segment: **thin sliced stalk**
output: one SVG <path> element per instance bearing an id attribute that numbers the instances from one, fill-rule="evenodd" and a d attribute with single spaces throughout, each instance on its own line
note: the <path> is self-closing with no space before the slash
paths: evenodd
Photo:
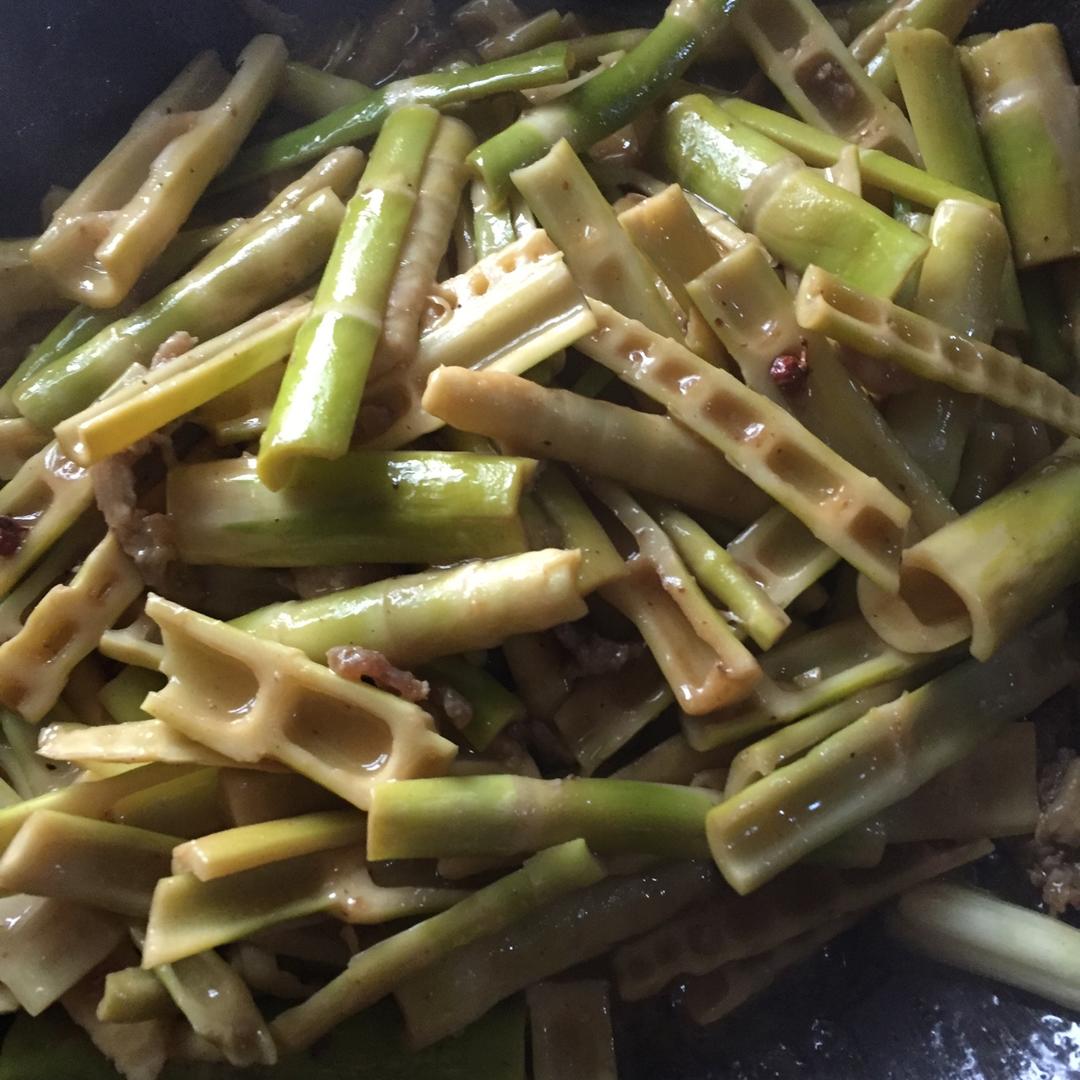
<path id="1" fill-rule="evenodd" d="M 386 120 L 356 193 L 350 200 L 309 316 L 299 330 L 274 409 L 260 443 L 259 476 L 274 491 L 292 480 L 296 465 L 310 458 L 338 459 L 348 448 L 370 366 L 382 331 L 386 303 L 418 194 L 422 173 L 439 121 L 438 112 L 426 106 L 399 109 Z"/>
<path id="2" fill-rule="evenodd" d="M 462 696 L 470 707 L 471 716 L 460 732 L 475 750 L 484 751 L 505 727 L 524 721 L 527 712 L 522 701 L 485 670 L 461 658 L 449 657 L 429 662 L 424 667 L 421 673 L 444 684 Z"/>
<path id="3" fill-rule="evenodd" d="M 283 492 L 273 492 L 260 481 L 255 460 L 249 457 L 175 467 L 168 475 L 166 506 L 176 524 L 175 541 L 179 557 L 188 564 L 279 567 L 391 562 L 396 563 L 450 564 L 469 558 L 489 558 L 521 552 L 528 547 L 519 511 L 523 492 L 531 480 L 537 464 L 529 459 L 432 451 L 392 452 L 353 450 L 333 463 L 310 459 L 295 463 L 293 484 Z"/>
<path id="4" fill-rule="evenodd" d="M 682 330 L 661 288 L 655 271 L 622 230 L 611 207 L 569 143 L 562 139 L 537 162 L 513 173 L 512 180 L 554 242 L 564 251 L 569 267 L 581 289 L 665 336 L 682 338 Z"/>
<path id="5" fill-rule="evenodd" d="M 273 1065 L 277 1062 L 277 1050 L 270 1032 L 247 987 L 238 973 L 218 954 L 211 951 L 155 968 L 154 973 L 160 979 L 179 1010 L 184 1014 L 195 1033 L 220 1050 L 230 1064 L 241 1067 L 258 1064 Z"/>
<path id="6" fill-rule="evenodd" d="M 901 595 L 928 622 L 947 621 L 965 613 L 970 620 L 972 656 L 985 660 L 1013 634 L 1037 616 L 1062 589 L 1080 577 L 1080 547 L 1077 542 L 1076 499 L 1073 493 L 1080 477 L 1080 442 L 1072 438 L 1036 469 L 987 502 L 905 552 Z"/>
<path id="7" fill-rule="evenodd" d="M 675 734 L 611 774 L 612 779 L 637 780 L 673 784 L 687 784 L 698 774 L 704 771 L 723 768 L 729 763 L 734 753 L 727 747 L 703 753 L 693 749 L 682 734 Z"/>
<path id="8" fill-rule="evenodd" d="M 83 346 L 43 366 L 20 385 L 15 395 L 15 406 L 37 425 L 50 428 L 87 406 L 133 363 L 148 361 L 161 343 L 180 329 L 205 340 L 236 326 L 258 310 L 291 293 L 325 261 L 345 210 L 335 193 L 324 189 L 238 238 L 234 233 L 186 274 L 129 315 L 109 325 Z"/>
<path id="9" fill-rule="evenodd" d="M 1054 279 L 1056 267 L 1028 270 L 1020 280 L 1020 289 L 1028 321 L 1029 337 L 1023 352 L 1028 363 L 1063 383 L 1067 382 L 1076 365 L 1076 358 L 1066 347 L 1063 332 L 1065 317 L 1055 294 Z"/>
<path id="10" fill-rule="evenodd" d="M 220 771 L 220 784 L 222 807 L 231 825 L 240 826 L 322 811 L 342 808 L 343 802 L 337 797 L 301 775 L 289 772 L 274 774 L 235 768 Z"/>
<path id="11" fill-rule="evenodd" d="M 365 99 L 371 92 L 370 88 L 355 80 L 336 75 L 300 62 L 290 61 L 285 64 L 283 77 L 276 96 L 277 101 L 293 112 L 304 118 L 317 119 Z"/>
<path id="12" fill-rule="evenodd" d="M 393 110 L 412 105 L 427 105 L 439 108 L 492 96 L 499 93 L 560 82 L 568 78 L 569 48 L 564 44 L 551 44 L 521 55 L 478 65 L 420 75 L 385 84 L 361 100 L 344 106 L 307 126 L 251 148 L 239 154 L 232 167 L 215 182 L 213 191 L 230 190 L 266 174 L 319 157 L 329 149 L 355 143 L 377 132 Z"/>
<path id="13" fill-rule="evenodd" d="M 26 316 L 55 309 L 63 311 L 67 302 L 47 272 L 33 264 L 30 257 L 32 248 L 36 241 L 33 237 L 0 240 L 0 330 L 8 331 L 17 326 Z"/>
<path id="14" fill-rule="evenodd" d="M 859 144 L 884 151 L 901 160 L 918 162 L 916 140 L 906 117 L 859 65 L 820 11 L 808 0 L 745 0 L 735 8 L 732 17 L 734 27 L 750 47 L 767 76 L 782 93 L 790 106 L 807 122 Z"/>
<path id="15" fill-rule="evenodd" d="M 0 481 L 6 482 L 12 479 L 26 462 L 50 441 L 48 434 L 37 428 L 24 418 L 0 419 Z"/>
<path id="16" fill-rule="evenodd" d="M 1015 473 L 1016 450 L 1014 444 L 1014 427 L 1010 424 L 977 419 L 972 426 L 965 449 L 960 472 L 952 498 L 957 509 L 964 514 L 1002 490 Z"/>
<path id="17" fill-rule="evenodd" d="M 537 850 L 581 835 L 596 852 L 652 854 L 685 858 L 700 857 L 705 850 L 704 817 L 717 800 L 715 793 L 702 789 L 627 781 L 576 779 L 550 781 L 510 775 L 443 778 L 400 782 L 380 788 L 373 800 L 368 823 L 368 854 L 373 859 L 434 858 L 456 855 L 507 855 Z"/>
<path id="18" fill-rule="evenodd" d="M 38 740 L 36 728 L 14 713 L 5 709 L 0 712 L 0 764 L 7 780 L 22 800 L 33 801 L 39 796 L 54 792 L 67 786 L 75 778 L 64 771 L 51 766 L 36 753 Z M 18 798 L 7 805 L 13 815 L 17 815 Z"/>
<path id="19" fill-rule="evenodd" d="M 118 823 L 185 838 L 203 835 L 226 828 L 229 823 L 226 817 L 222 787 L 219 781 L 220 769 L 203 768 L 148 787 L 118 799 L 109 811 L 109 819 Z"/>
<path id="20" fill-rule="evenodd" d="M 532 1073 L 534 1080 L 617 1080 L 617 1073 L 608 984 L 600 980 L 582 980 L 572 982 L 540 983 L 529 988 L 527 996 L 531 1027 L 532 1057 Z"/>
<path id="21" fill-rule="evenodd" d="M 603 876 L 603 870 L 580 839 L 537 854 L 520 869 L 481 890 L 442 913 L 382 941 L 355 956 L 346 971 L 303 1003 L 281 1014 L 273 1023 L 274 1034 L 284 1049 L 297 1050 L 306 1047 L 346 1017 L 384 997 L 412 977 L 486 933 L 495 933 L 518 923 L 563 894 L 592 885 Z"/>
<path id="22" fill-rule="evenodd" d="M 161 688 L 165 680 L 158 672 L 131 666 L 125 668 L 99 691 L 99 700 L 114 722 L 119 723 L 144 720 L 149 718 L 140 705 L 147 694 Z"/>
<path id="23" fill-rule="evenodd" d="M 0 857 L 0 887 L 10 892 L 22 892 L 80 903 L 138 919 L 149 913 L 151 895 L 158 878 L 168 871 L 170 855 L 177 838 L 127 826 L 48 810 L 38 810 L 28 816 Z"/>
<path id="24" fill-rule="evenodd" d="M 588 80 L 560 99 L 525 114 L 516 122 L 480 146 L 472 155 L 472 164 L 496 193 L 506 192 L 510 173 L 543 157 L 560 139 L 567 139 L 573 148 L 581 151 L 627 124 L 657 99 L 672 82 L 680 77 L 709 38 L 727 21 L 726 6 L 713 0 L 672 0 L 657 26 L 614 65 Z"/>
<path id="25" fill-rule="evenodd" d="M 497 201 L 482 179 L 477 178 L 472 181 L 470 189 L 470 200 L 473 217 L 473 241 L 477 259 L 481 259 L 505 247 L 516 239 L 515 227 L 509 205 Z"/>
<path id="26" fill-rule="evenodd" d="M 1005 723 L 1026 714 L 1075 676 L 1076 662 L 1059 644 L 1060 626 L 1052 619 L 1006 645 L 989 663 L 966 662 L 890 704 L 877 707 L 806 754 L 711 810 L 707 826 L 712 853 L 726 880 L 741 894 L 748 894 L 806 855 L 907 795 L 979 746 Z"/>
<path id="27" fill-rule="evenodd" d="M 556 9 L 548 9 L 531 18 L 520 22 L 510 27 L 501 29 L 485 38 L 476 45 L 477 51 L 484 60 L 491 60 L 517 54 L 565 37 L 564 17 Z"/>
<path id="28" fill-rule="evenodd" d="M 1054 380 L 995 347 L 967 339 L 930 320 L 854 288 L 820 268 L 814 266 L 804 275 L 796 304 L 797 317 L 802 327 L 828 335 L 841 343 L 878 358 L 893 361 L 913 373 L 964 392 L 980 394 L 1001 405 L 1046 422 L 1069 434 L 1080 434 L 1080 400 Z"/>
<path id="29" fill-rule="evenodd" d="M 323 660 L 328 649 L 339 644 L 355 644 L 382 652 L 397 666 L 408 668 L 435 658 L 495 646 L 511 635 L 537 631 L 580 618 L 587 612 L 575 582 L 581 556 L 575 551 L 546 550 L 381 581 L 374 584 L 309 600 L 272 605 L 236 620 L 234 624 L 249 633 L 303 650 L 310 658 Z"/>
<path id="30" fill-rule="evenodd" d="M 592 303 L 601 328 L 577 344 L 579 349 L 666 407 L 671 415 L 725 454 L 736 467 L 806 524 L 820 539 L 885 588 L 896 589 L 900 538 L 911 511 L 877 481 L 856 470 L 779 407 L 746 387 L 727 372 L 712 367 L 674 342 L 660 337 L 601 303 Z"/>
<path id="31" fill-rule="evenodd" d="M 1055 918 L 1003 901 L 984 892 L 959 884 L 936 882 L 920 886 L 903 896 L 889 914 L 889 931 L 906 944 L 941 961 L 1022 989 L 1073 1010 L 1080 1004 L 1080 984 L 1076 979 L 1077 959 L 1080 954 L 1080 931 Z"/>
<path id="32" fill-rule="evenodd" d="M 315 852 L 363 843 L 366 830 L 363 816 L 353 811 L 330 811 L 240 827 L 197 838 L 175 847 L 172 853 L 172 874 L 192 873 L 202 882 Z"/>
<path id="33" fill-rule="evenodd" d="M 462 1029 L 500 1001 L 533 984 L 605 953 L 617 942 L 637 936 L 670 919 L 680 909 L 705 895 L 713 885 L 710 873 L 701 863 L 671 863 L 635 876 L 612 878 L 553 902 L 502 931 L 495 930 L 471 944 L 464 946 L 397 988 L 396 993 L 414 1047 L 427 1046 Z"/>
<path id="34" fill-rule="evenodd" d="M 156 1018 L 170 1018 L 176 1015 L 175 1006 L 168 992 L 154 974 L 135 967 L 130 967 L 107 973 L 105 980 L 104 989 L 96 1010 L 97 1020 L 108 1023 L 135 1023 Z"/>
<path id="35" fill-rule="evenodd" d="M 765 509 L 768 500 L 716 452 L 668 418 L 556 388 L 541 387 L 524 378 L 502 372 L 444 368 L 432 374 L 422 400 L 424 408 L 456 428 L 494 438 L 508 451 L 564 461 L 597 475 L 746 524 Z"/>

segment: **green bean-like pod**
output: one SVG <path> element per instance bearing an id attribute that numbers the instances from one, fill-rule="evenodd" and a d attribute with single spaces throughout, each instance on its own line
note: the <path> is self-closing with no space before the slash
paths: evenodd
<path id="1" fill-rule="evenodd" d="M 1051 618 L 1001 648 L 989 662 L 967 661 L 896 701 L 874 708 L 797 760 L 755 783 L 710 811 L 707 827 L 713 856 L 729 884 L 740 894 L 752 892 L 801 858 L 917 789 L 938 773 L 963 758 L 1009 721 L 1024 715 L 1074 678 L 1078 663 L 1060 643 L 1060 622 Z"/>
<path id="2" fill-rule="evenodd" d="M 556 388 L 546 388 L 509 373 L 443 367 L 431 375 L 422 401 L 423 409 L 454 427 L 493 438 L 509 451 L 564 461 L 596 475 L 746 524 L 767 508 L 767 498 L 709 446 L 667 418 Z"/>
<path id="3" fill-rule="evenodd" d="M 575 580 L 581 557 L 576 551 L 546 550 L 394 578 L 308 600 L 287 602 L 260 609 L 234 621 L 234 625 L 254 635 L 301 649 L 310 657 L 322 661 L 332 646 L 353 644 L 383 652 L 397 666 L 410 667 L 435 658 L 498 645 L 508 637 L 545 629 L 583 617 L 587 611 Z"/>
<path id="4" fill-rule="evenodd" d="M 608 984 L 601 980 L 578 980 L 571 982 L 549 982 L 536 984 L 527 990 L 532 1052 L 532 1075 L 535 1080 L 615 1080 L 617 1073 Z"/>
<path id="5" fill-rule="evenodd" d="M 36 265 L 48 271 L 68 296 L 96 308 L 112 308 L 125 297 L 141 273 L 160 254 L 179 229 L 209 182 L 231 160 L 273 95 L 284 69 L 286 51 L 282 39 L 264 34 L 254 39 L 238 57 L 238 73 L 229 82 L 213 53 L 200 54 L 136 120 L 128 134 L 56 210 L 48 227 L 31 252 Z"/>
<path id="6" fill-rule="evenodd" d="M 382 562 L 448 564 L 471 558 L 488 558 L 525 551 L 528 545 L 519 511 L 522 493 L 531 480 L 537 464 L 529 459 L 433 451 L 391 452 L 357 450 L 332 463 L 311 459 L 297 465 L 294 483 L 281 492 L 272 491 L 261 482 L 254 459 L 249 457 L 176 467 L 168 473 L 166 505 L 176 524 L 175 542 L 181 559 L 186 563 L 244 566 L 303 566 Z"/>
<path id="7" fill-rule="evenodd" d="M 613 66 L 582 83 L 565 96 L 529 112 L 476 149 L 471 157 L 475 168 L 496 192 L 506 192 L 509 173 L 542 157 L 561 139 L 566 139 L 576 150 L 583 150 L 627 124 L 651 104 L 685 71 L 703 45 L 727 19 L 726 6 L 717 0 L 672 0 L 657 26 Z"/>
<path id="8" fill-rule="evenodd" d="M 1078 93 L 1058 28 L 1041 22 L 1017 30 L 1001 32 L 961 53 L 983 142 L 1011 236 L 1018 265 L 1024 269 L 1080 254 L 1080 112 L 1077 108 Z"/>
<path id="9" fill-rule="evenodd" d="M 381 941 L 356 955 L 344 972 L 305 1001 L 277 1017 L 273 1025 L 274 1035 L 284 1049 L 297 1050 L 309 1045 L 343 1019 L 382 998 L 407 981 L 486 934 L 493 934 L 519 925 L 556 898 L 594 884 L 604 876 L 604 871 L 580 839 L 551 848 L 527 860 L 523 867 L 480 890 L 448 910 Z"/>
<path id="10" fill-rule="evenodd" d="M 324 189 L 238 239 L 234 233 L 185 275 L 128 316 L 109 325 L 83 346 L 45 365 L 20 385 L 15 396 L 16 407 L 36 424 L 49 428 L 87 406 L 132 363 L 149 361 L 160 344 L 173 333 L 182 330 L 204 339 L 234 327 L 272 302 L 291 293 L 326 260 L 345 210 L 335 193 Z"/>
<path id="11" fill-rule="evenodd" d="M 1059 592 L 1080 577 L 1080 547 L 1077 542 L 1074 489 L 1080 481 L 1080 441 L 1070 438 L 1054 455 L 996 496 L 905 552 L 901 577 L 903 598 L 930 624 L 966 616 L 972 637 L 971 654 L 984 661 L 1010 637 L 1044 610 Z"/>
<path id="12" fill-rule="evenodd" d="M 815 126 L 871 148 L 881 149 L 908 163 L 919 161 L 913 131 L 900 110 L 865 72 L 811 0 L 746 0 L 735 7 L 732 17 L 734 27 L 750 47 L 769 79 L 774 83 L 797 114 Z"/>
<path id="13" fill-rule="evenodd" d="M 478 65 L 464 65 L 392 81 L 302 128 L 244 150 L 212 187 L 212 192 L 230 190 L 269 173 L 318 158 L 332 148 L 353 144 L 377 133 L 393 110 L 412 105 L 428 105 L 439 109 L 513 91 L 565 81 L 569 77 L 570 51 L 567 43 L 553 43 L 519 55 Z"/>
<path id="14" fill-rule="evenodd" d="M 417 1047 L 427 1046 L 462 1029 L 498 1002 L 531 985 L 605 953 L 617 942 L 638 936 L 667 921 L 684 906 L 702 898 L 715 884 L 702 863 L 673 862 L 635 876 L 615 877 L 552 902 L 525 919 L 459 949 L 395 989 L 395 995 L 405 1017 L 412 1044 Z"/>
<path id="15" fill-rule="evenodd" d="M 661 152 L 668 169 L 682 185 L 732 216 L 738 225 L 754 233 L 776 258 L 800 272 L 814 262 L 875 293 L 894 296 L 927 250 L 927 241 L 874 207 L 805 166 L 794 154 L 738 119 L 730 111 L 700 94 L 682 98 L 664 116 L 660 133 Z"/>
<path id="16" fill-rule="evenodd" d="M 979 394 L 999 404 L 1048 423 L 1071 435 L 1080 433 L 1080 399 L 1054 379 L 993 346 L 965 338 L 928 319 L 851 286 L 819 267 L 811 267 L 803 277 L 795 307 L 800 326 L 826 335 L 865 354 L 896 363 L 922 377 L 965 392 Z"/>
<path id="17" fill-rule="evenodd" d="M 671 415 L 720 450 L 741 471 L 795 515 L 824 542 L 885 587 L 895 589 L 901 536 L 911 510 L 877 481 L 855 469 L 817 439 L 783 409 L 753 391 L 726 372 L 712 367 L 670 339 L 665 339 L 598 302 L 592 303 L 599 325 L 598 331 L 577 343 L 580 350 L 666 407 Z"/>

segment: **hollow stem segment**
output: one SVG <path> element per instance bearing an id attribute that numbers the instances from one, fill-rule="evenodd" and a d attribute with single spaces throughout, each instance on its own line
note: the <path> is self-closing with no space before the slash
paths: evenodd
<path id="1" fill-rule="evenodd" d="M 846 284 L 819 267 L 811 267 L 803 277 L 796 303 L 797 320 L 804 329 L 822 333 L 867 355 L 892 361 L 920 376 L 965 392 L 979 394 L 1001 405 L 1046 422 L 1070 435 L 1080 434 L 1080 399 L 1052 378 L 995 347 L 965 338 L 926 318 Z"/>
<path id="2" fill-rule="evenodd" d="M 735 6 L 732 15 L 733 26 L 750 47 L 767 76 L 781 92 L 791 107 L 808 123 L 870 148 L 880 149 L 903 161 L 918 162 L 918 151 L 913 132 L 904 115 L 867 74 L 811 0 L 746 0 Z"/>
<path id="3" fill-rule="evenodd" d="M 887 296 L 895 295 L 928 248 L 927 241 L 858 197 L 826 180 L 773 140 L 743 122 L 729 110 L 701 95 L 691 95 L 674 104 L 665 114 L 660 131 L 660 146 L 664 162 L 678 183 L 732 216 L 740 227 L 754 233 L 773 255 L 800 272 L 813 262 L 872 292 Z"/>
<path id="4" fill-rule="evenodd" d="M 254 459 L 243 458 L 177 467 L 170 471 L 167 483 L 167 508 L 177 526 L 175 539 L 180 558 L 187 563 L 256 566 L 299 566 L 389 562 L 400 563 L 451 564 L 468 558 L 500 556 L 525 551 L 528 545 L 519 512 L 522 495 L 537 467 L 530 459 L 435 451 L 393 452 L 351 451 L 333 463 L 310 458 L 294 467 L 295 482 L 283 492 L 273 492 L 260 481 Z"/>
<path id="5" fill-rule="evenodd" d="M 408 668 L 432 659 L 495 646 L 513 635 L 542 630 L 583 617 L 587 610 L 576 585 L 581 556 L 575 551 L 546 550 L 399 577 L 309 600 L 288 602 L 260 609 L 235 621 L 233 625 L 252 634 L 303 650 L 310 658 L 322 661 L 331 647 L 351 643 L 384 653 L 396 666 Z"/>
<path id="6" fill-rule="evenodd" d="M 911 511 L 877 481 L 855 469 L 817 439 L 784 410 L 753 391 L 726 372 L 705 363 L 672 340 L 664 339 L 599 302 L 592 304 L 599 323 L 598 331 L 577 343 L 581 351 L 666 407 L 671 415 L 721 451 L 743 473 L 805 523 L 815 535 L 887 589 L 898 588 L 898 565 L 901 536 Z"/>
<path id="7" fill-rule="evenodd" d="M 478 65 L 428 73 L 388 83 L 355 102 L 346 104 L 324 117 L 304 127 L 253 147 L 239 154 L 233 165 L 213 186 L 214 191 L 230 190 L 267 174 L 317 158 L 333 148 L 356 143 L 378 132 L 392 112 L 411 105 L 426 105 L 440 109 L 513 91 L 562 82 L 569 77 L 570 50 L 566 43 L 554 43 L 519 55 Z"/>
<path id="8" fill-rule="evenodd" d="M 427 155 L 439 122 L 439 113 L 425 105 L 400 109 L 387 118 L 355 195 L 349 203 L 308 319 L 300 328 L 270 420 L 259 445 L 259 477 L 275 491 L 291 481 L 298 463 L 311 458 L 337 459 L 348 449 L 368 373 L 382 330 L 386 304 L 414 208 Z"/>
<path id="9" fill-rule="evenodd" d="M 346 970 L 306 1001 L 280 1015 L 273 1023 L 273 1033 L 284 1050 L 293 1051 L 305 1048 L 345 1018 L 370 1005 L 459 948 L 484 935 L 495 934 L 511 926 L 562 895 L 590 886 L 603 878 L 603 871 L 582 840 L 573 840 L 529 858 L 521 869 L 500 879 L 446 911 L 386 939 L 357 954 Z"/>
<path id="10" fill-rule="evenodd" d="M 510 173 L 543 157 L 561 139 L 566 139 L 574 149 L 581 151 L 627 124 L 659 98 L 665 89 L 681 76 L 702 47 L 727 20 L 726 5 L 718 0 L 672 0 L 656 27 L 612 66 L 574 88 L 569 94 L 527 113 L 510 126 L 481 145 L 472 155 L 472 164 L 496 194 L 506 195 Z"/>

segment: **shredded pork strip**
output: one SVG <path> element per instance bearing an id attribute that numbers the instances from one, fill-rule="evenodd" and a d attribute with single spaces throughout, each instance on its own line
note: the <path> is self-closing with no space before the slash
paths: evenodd
<path id="1" fill-rule="evenodd" d="M 353 645 L 343 645 L 331 648 L 327 654 L 328 667 L 336 674 L 357 683 L 367 677 L 380 688 L 396 693 L 406 701 L 416 703 L 426 700 L 429 694 L 429 684 L 409 672 L 395 667 L 382 652 Z"/>

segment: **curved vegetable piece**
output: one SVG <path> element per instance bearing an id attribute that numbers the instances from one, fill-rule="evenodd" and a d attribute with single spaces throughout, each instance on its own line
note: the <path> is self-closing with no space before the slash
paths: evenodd
<path id="1" fill-rule="evenodd" d="M 147 602 L 147 612 L 161 628 L 165 649 L 161 670 L 170 678 L 165 688 L 147 696 L 143 709 L 183 733 L 237 761 L 257 761 L 270 756 L 364 809 L 374 788 L 387 779 L 442 771 L 455 752 L 454 746 L 434 733 L 430 716 L 416 706 L 369 686 L 343 680 L 295 650 L 247 634 L 152 595 Z"/>
<path id="2" fill-rule="evenodd" d="M 971 654 L 985 661 L 1013 634 L 1038 615 L 1065 588 L 1080 578 L 1080 498 L 1080 439 L 1069 439 L 1057 452 L 1011 486 L 905 552 L 901 575 L 902 595 L 930 624 L 966 616 L 971 637 Z"/>
<path id="3" fill-rule="evenodd" d="M 815 262 L 871 292 L 887 296 L 895 295 L 928 248 L 927 241 L 863 200 L 826 180 L 776 143 L 735 118 L 725 108 L 698 94 L 678 101 L 664 116 L 659 142 L 666 166 L 682 185 L 732 216 L 741 227 L 753 232 L 773 255 L 799 272 Z"/>
<path id="4" fill-rule="evenodd" d="M 806 329 L 819 332 L 868 355 L 895 362 L 918 375 L 962 391 L 980 394 L 999 404 L 1044 421 L 1071 435 L 1080 434 L 1080 399 L 1055 380 L 992 346 L 967 339 L 928 319 L 857 289 L 818 267 L 811 267 L 802 278 L 796 305 L 798 321 Z"/>
<path id="5" fill-rule="evenodd" d="M 577 150 L 583 150 L 631 121 L 661 95 L 667 86 L 682 75 L 703 45 L 726 20 L 727 6 L 720 0 L 672 0 L 658 25 L 620 60 L 557 100 L 525 114 L 518 121 L 481 145 L 472 155 L 472 163 L 496 195 L 506 194 L 509 173 L 540 158 L 563 137 Z"/>
<path id="6" fill-rule="evenodd" d="M 776 85 L 795 112 L 815 126 L 871 148 L 881 149 L 904 161 L 918 162 L 918 150 L 912 130 L 903 114 L 862 69 L 812 0 L 743 0 L 733 8 L 732 24 L 754 53 L 766 75 Z"/>
<path id="7" fill-rule="evenodd" d="M 731 375 L 704 362 L 673 341 L 662 338 L 596 301 L 592 305 L 600 325 L 598 331 L 577 343 L 578 349 L 666 407 L 671 415 L 724 453 L 736 467 L 806 524 L 822 540 L 886 588 L 896 588 L 901 537 L 911 511 L 875 480 L 855 469 L 817 439 L 782 409 L 745 386 Z"/>
<path id="8" fill-rule="evenodd" d="M 291 480 L 298 464 L 310 458 L 337 459 L 348 449 L 371 363 L 382 331 L 386 302 L 414 208 L 426 159 L 439 122 L 439 113 L 425 105 L 394 111 L 383 126 L 355 196 L 350 200 L 309 316 L 299 331 L 268 425 L 260 442 L 258 469 L 263 483 L 276 491 Z"/>
<path id="9" fill-rule="evenodd" d="M 545 629 L 583 617 L 587 610 L 575 582 L 580 559 L 578 551 L 543 550 L 486 562 L 468 563 L 450 570 L 438 570 L 386 580 L 310 600 L 288 602 L 256 610 L 232 624 L 254 635 L 299 648 L 313 659 L 324 660 L 327 650 L 340 644 L 355 644 L 384 653 L 395 665 L 408 668 L 435 658 L 498 645 L 509 636 Z"/>
<path id="10" fill-rule="evenodd" d="M 570 51 L 567 43 L 554 43 L 519 55 L 474 66 L 468 65 L 411 77 L 385 84 L 354 103 L 346 104 L 324 117 L 304 127 L 243 151 L 210 190 L 215 192 L 230 190 L 269 173 L 317 158 L 331 149 L 358 142 L 376 133 L 393 110 L 412 105 L 426 105 L 443 108 L 508 92 L 565 81 L 569 77 Z"/>
<path id="11" fill-rule="evenodd" d="M 132 363 L 149 361 L 160 344 L 173 333 L 181 330 L 205 339 L 242 323 L 248 316 L 294 290 L 326 260 L 345 210 L 335 193 L 324 189 L 237 239 L 234 233 L 185 275 L 128 316 L 107 327 L 81 347 L 45 365 L 21 385 L 15 395 L 16 407 L 36 424 L 49 428 L 87 406 Z"/>
<path id="12" fill-rule="evenodd" d="M 728 882 L 740 895 L 752 892 L 798 860 L 917 789 L 942 770 L 960 760 L 1009 721 L 1024 715 L 1074 678 L 1079 664 L 1060 643 L 1060 622 L 1048 619 L 998 651 L 988 664 L 970 660 L 889 704 L 878 706 L 801 757 L 710 810 L 707 829 L 713 856 Z"/>
<path id="13" fill-rule="evenodd" d="M 144 269 L 163 251 L 185 220 L 211 179 L 227 165 L 272 97 L 283 72 L 286 58 L 285 42 L 273 35 L 256 36 L 239 56 L 237 75 L 223 87 L 224 75 L 213 53 L 202 54 L 137 118 L 128 134 L 56 210 L 49 226 L 30 252 L 36 265 L 49 272 L 69 297 L 100 309 L 119 305 Z"/>

